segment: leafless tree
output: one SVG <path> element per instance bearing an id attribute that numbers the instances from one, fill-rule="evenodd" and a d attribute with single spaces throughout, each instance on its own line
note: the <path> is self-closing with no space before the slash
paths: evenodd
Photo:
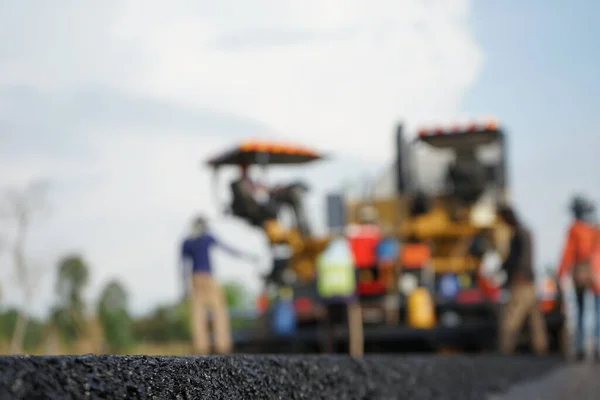
<path id="1" fill-rule="evenodd" d="M 11 353 L 21 353 L 28 322 L 28 310 L 42 275 L 38 265 L 34 265 L 28 258 L 26 254 L 26 244 L 32 221 L 36 215 L 46 211 L 46 196 L 48 188 L 48 182 L 44 180 L 37 180 L 21 189 L 10 189 L 5 192 L 2 208 L 2 216 L 12 221 L 15 227 L 14 241 L 8 245 L 13 264 L 13 272 L 22 294 L 22 302 L 11 341 Z"/>

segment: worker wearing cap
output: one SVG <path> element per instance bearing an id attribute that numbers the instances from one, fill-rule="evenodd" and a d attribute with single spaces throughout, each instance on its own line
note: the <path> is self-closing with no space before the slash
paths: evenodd
<path id="1" fill-rule="evenodd" d="M 595 336 L 597 349 L 595 353 L 596 360 L 600 361 L 600 315 L 600 266 L 594 257 L 600 250 L 600 234 L 598 229 L 593 223 L 594 206 L 587 200 L 579 195 L 572 200 L 571 209 L 574 219 L 569 228 L 558 272 L 560 282 L 572 271 L 576 298 L 577 310 L 577 318 L 575 342 L 576 359 L 581 360 L 585 359 L 584 342 L 584 303 L 585 293 L 591 291 L 594 295 L 596 314 Z"/>
<path id="2" fill-rule="evenodd" d="M 528 317 L 533 349 L 538 355 L 547 352 L 548 342 L 545 322 L 542 314 L 538 307 L 533 262 L 533 242 L 531 233 L 520 221 L 512 208 L 504 206 L 499 209 L 499 216 L 501 220 L 512 228 L 512 235 L 508 255 L 504 261 L 503 268 L 506 273 L 510 298 L 503 311 L 500 326 L 500 340 L 501 350 L 505 353 L 513 353 L 517 345 L 517 339 L 525 321 Z"/>
<path id="3" fill-rule="evenodd" d="M 184 240 L 181 249 L 181 255 L 184 272 L 184 284 L 187 292 L 189 282 L 187 277 L 191 268 L 191 286 L 192 290 L 191 303 L 191 309 L 192 335 L 194 351 L 199 354 L 207 354 L 210 350 L 210 344 L 206 311 L 211 308 L 213 319 L 213 324 L 216 352 L 222 354 L 229 354 L 232 349 L 231 331 L 226 300 L 223 291 L 218 282 L 214 279 L 210 257 L 210 249 L 216 245 L 235 257 L 256 261 L 256 257 L 237 250 L 217 240 L 208 230 L 207 221 L 202 217 L 197 217 L 193 222 L 191 235 Z"/>

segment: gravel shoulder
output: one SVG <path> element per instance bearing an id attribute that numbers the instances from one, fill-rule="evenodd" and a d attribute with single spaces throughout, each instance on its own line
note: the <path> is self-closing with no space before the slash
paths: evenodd
<path id="1" fill-rule="evenodd" d="M 505 392 L 517 383 L 538 378 L 563 365 L 558 358 L 510 357 L 489 355 L 473 357 L 462 355 L 391 356 L 373 355 L 358 359 L 342 356 L 249 356 L 238 355 L 227 357 L 72 356 L 35 357 L 31 356 L 0 356 L 0 399 L 73 399 L 77 398 L 106 399 L 315 399 L 451 399 L 464 400 L 489 398 L 489 394 Z"/>

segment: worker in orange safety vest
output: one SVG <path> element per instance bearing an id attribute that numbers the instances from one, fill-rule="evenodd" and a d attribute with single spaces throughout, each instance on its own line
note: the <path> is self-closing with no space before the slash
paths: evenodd
<path id="1" fill-rule="evenodd" d="M 577 306 L 577 319 L 575 339 L 576 360 L 581 361 L 585 358 L 584 343 L 584 304 L 585 294 L 589 291 L 593 292 L 595 303 L 595 332 L 596 346 L 595 357 L 596 361 L 600 361 L 600 231 L 592 222 L 592 215 L 595 210 L 593 204 L 582 197 L 578 196 L 572 200 L 571 209 L 574 219 L 568 231 L 566 240 L 558 273 L 559 281 L 564 280 L 565 276 L 572 272 Z"/>

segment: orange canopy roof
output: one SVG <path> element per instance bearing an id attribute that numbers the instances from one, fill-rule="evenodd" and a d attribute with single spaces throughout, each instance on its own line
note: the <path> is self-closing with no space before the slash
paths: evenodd
<path id="1" fill-rule="evenodd" d="M 269 140 L 245 140 L 232 149 L 208 160 L 208 164 L 214 167 L 225 165 L 256 164 L 260 163 L 271 164 L 295 164 L 304 163 L 323 158 L 323 156 L 310 148 L 304 146 Z"/>

